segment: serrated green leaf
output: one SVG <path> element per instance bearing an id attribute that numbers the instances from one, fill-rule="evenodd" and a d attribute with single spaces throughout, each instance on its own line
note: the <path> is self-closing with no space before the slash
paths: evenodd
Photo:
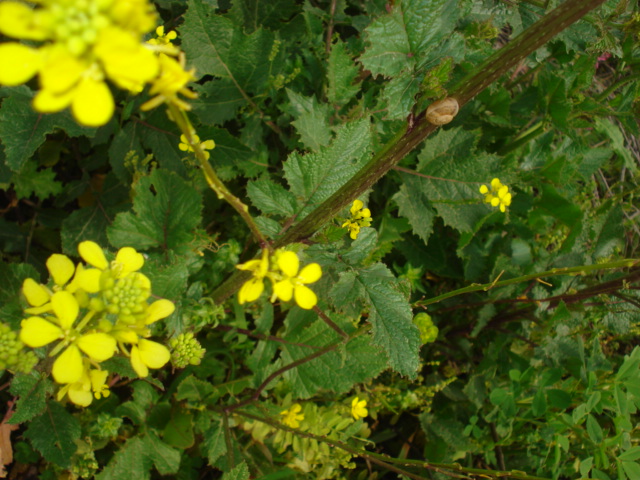
<path id="1" fill-rule="evenodd" d="M 42 114 L 34 111 L 31 105 L 33 93 L 24 85 L 10 90 L 9 96 L 3 99 L 0 108 L 0 138 L 4 147 L 6 158 L 6 163 L 14 172 L 19 172 L 27 161 L 45 140 L 47 135 L 58 129 L 63 129 L 68 136 L 74 137 L 84 135 L 91 137 L 95 135 L 96 129 L 79 126 L 72 118 L 68 111 L 54 114 Z"/>
<path id="2" fill-rule="evenodd" d="M 365 291 L 370 311 L 369 321 L 373 326 L 373 342 L 382 347 L 389 357 L 389 366 L 401 374 L 415 379 L 419 365 L 420 336 L 418 328 L 412 322 L 412 313 L 407 298 L 401 293 L 397 280 L 383 264 L 378 263 L 358 271 L 358 279 Z"/>
<path id="3" fill-rule="evenodd" d="M 227 448 L 224 436 L 224 431 L 222 421 L 219 421 L 214 423 L 210 429 L 205 433 L 203 446 L 210 465 L 214 465 L 218 458 L 227 452 Z"/>
<path id="4" fill-rule="evenodd" d="M 433 231 L 433 223 L 436 216 L 425 190 L 423 190 L 423 182 L 420 181 L 419 177 L 406 175 L 399 191 L 393 197 L 399 208 L 399 214 L 408 219 L 414 233 L 417 235 L 427 244 L 430 237 Z"/>
<path id="5" fill-rule="evenodd" d="M 133 176 L 133 167 L 126 164 L 133 155 L 140 160 L 146 156 L 140 140 L 140 136 L 141 126 L 136 122 L 129 122 L 120 130 L 116 134 L 109 146 L 109 162 L 115 175 L 123 184 L 128 185 L 131 183 Z"/>
<path id="6" fill-rule="evenodd" d="M 247 464 L 244 461 L 228 472 L 225 472 L 222 477 L 222 480 L 249 480 L 249 472 Z"/>
<path id="7" fill-rule="evenodd" d="M 298 202 L 305 206 L 298 212 L 297 219 L 301 220 L 317 206 L 342 186 L 365 164 L 369 157 L 371 137 L 369 118 L 360 120 L 345 124 L 338 130 L 335 138 L 330 146 L 315 153 L 310 153 L 303 156 L 296 152 L 292 153 L 283 166 L 286 179 L 290 186 L 291 190 L 298 198 Z"/>
<path id="8" fill-rule="evenodd" d="M 164 442 L 173 447 L 183 450 L 192 447 L 195 441 L 193 419 L 194 415 L 179 407 L 174 407 L 171 412 L 171 416 L 163 431 L 163 436 Z M 178 466 L 180 456 L 178 452 Z"/>
<path id="9" fill-rule="evenodd" d="M 331 139 L 331 131 L 329 125 L 329 118 L 331 111 L 330 105 L 326 104 L 320 104 L 314 96 L 306 97 L 287 88 L 286 91 L 289 98 L 291 112 L 295 119 L 292 123 L 300 137 L 301 143 L 308 149 L 312 151 L 317 151 L 322 147 L 328 145 Z"/>
<path id="10" fill-rule="evenodd" d="M 131 246 L 139 250 L 154 248 L 171 249 L 179 253 L 189 251 L 189 245 L 193 238 L 193 231 L 200 222 L 202 205 L 199 193 L 174 173 L 157 169 L 148 176 L 140 179 L 135 188 L 136 194 L 133 207 L 135 213 L 127 212 L 118 214 L 107 232 L 111 244 L 117 247 Z"/>
<path id="11" fill-rule="evenodd" d="M 135 437 L 129 439 L 115 454 L 103 470 L 96 476 L 96 480 L 121 480 L 125 478 L 140 480 L 148 480 L 150 477 L 150 472 L 153 463 L 151 459 L 147 454 L 147 446 L 144 440 L 139 437 Z"/>
<path id="12" fill-rule="evenodd" d="M 15 396 L 19 397 L 13 414 L 7 423 L 11 424 L 18 424 L 26 422 L 43 413 L 46 407 L 46 399 L 54 390 L 52 382 L 46 379 L 41 377 L 33 371 L 31 374 L 16 374 L 13 378 L 11 382 L 10 392 Z"/>
<path id="13" fill-rule="evenodd" d="M 361 313 L 362 309 L 361 304 L 365 297 L 365 291 L 361 283 L 357 279 L 357 275 L 353 270 L 339 273 L 339 280 L 335 283 L 330 292 L 330 297 L 334 306 L 338 312 L 342 312 L 354 318 Z"/>
<path id="14" fill-rule="evenodd" d="M 271 0 L 267 2 L 260 0 L 240 0 L 234 1 L 230 14 L 234 17 L 240 19 L 246 31 L 252 32 L 261 26 L 274 30 L 278 30 L 287 26 L 287 22 L 296 12 L 299 8 L 293 0 Z"/>
<path id="15" fill-rule="evenodd" d="M 157 470 L 162 475 L 168 475 L 177 473 L 180 466 L 181 455 L 179 451 L 166 444 L 151 431 L 147 431 L 143 439 L 145 447 L 145 454 L 151 461 Z M 190 414 L 185 414 L 190 417 Z"/>
<path id="16" fill-rule="evenodd" d="M 328 87 L 327 88 L 327 97 L 329 101 L 340 106 L 344 105 L 354 98 L 360 89 L 359 83 L 355 83 L 359 74 L 359 70 L 354 60 L 348 52 L 345 44 L 339 40 L 332 45 L 328 63 L 327 72 Z"/>
<path id="17" fill-rule="evenodd" d="M 211 383 L 200 380 L 192 375 L 188 375 L 179 385 L 176 394 L 176 400 L 186 400 L 195 404 L 201 404 L 208 398 L 210 398 L 214 391 L 214 388 Z"/>
<path id="18" fill-rule="evenodd" d="M 382 95 L 382 97 L 386 104 L 387 118 L 393 120 L 406 118 L 411 113 L 416 100 L 416 96 L 420 88 L 422 80 L 410 74 L 404 74 L 390 80 L 385 86 Z"/>
<path id="19" fill-rule="evenodd" d="M 35 161 L 27 161 L 19 172 L 13 175 L 12 181 L 18 198 L 27 198 L 34 194 L 39 198 L 44 200 L 51 195 L 56 195 L 62 192 L 62 184 L 54 179 L 56 175 L 54 171 L 50 169 L 37 170 L 38 167 Z"/>
<path id="20" fill-rule="evenodd" d="M 355 241 L 351 244 L 351 248 L 344 254 L 342 255 L 342 259 L 347 263 L 353 265 L 357 265 L 368 257 L 376 247 L 378 243 L 378 235 L 375 229 L 366 227 L 361 229 Z"/>
<path id="21" fill-rule="evenodd" d="M 185 155 L 179 148 L 179 136 L 175 124 L 166 114 L 162 109 L 155 109 L 146 121 L 149 123 L 139 130 L 139 137 L 144 147 L 152 152 L 154 158 L 162 168 L 176 173 L 182 177 L 187 176 L 187 167 L 183 159 Z M 203 130 L 199 129 L 199 134 L 202 141 L 209 139 Z M 176 135 L 172 135 L 173 131 Z"/>
<path id="22" fill-rule="evenodd" d="M 211 75 L 224 79 L 232 80 L 240 92 L 253 91 L 260 91 L 268 85 L 269 76 L 274 74 L 272 51 L 275 35 L 267 30 L 259 29 L 248 35 L 228 18 L 215 14 L 213 9 L 202 0 L 190 0 L 183 25 L 180 29 L 182 41 L 182 46 L 190 60 L 190 64 L 194 65 L 198 76 Z"/>
<path id="23" fill-rule="evenodd" d="M 284 376 L 291 385 L 296 398 L 309 398 L 321 390 L 327 390 L 339 393 L 344 393 L 351 389 L 354 384 L 364 382 L 376 376 L 387 366 L 384 356 L 372 345 L 369 338 L 362 336 L 350 340 L 342 349 L 331 351 L 286 372 Z M 289 343 L 283 345 L 281 357 L 283 364 L 288 364 L 314 353 L 315 349 L 297 345 L 308 345 L 314 347 L 320 347 L 339 340 L 337 333 L 320 320 L 306 328 L 306 313 L 296 309 L 289 314 L 286 321 L 291 325 L 285 337 Z M 338 315 L 330 315 L 334 322 L 338 320 Z"/>
<path id="24" fill-rule="evenodd" d="M 532 403 L 532 412 L 534 416 L 539 417 L 545 414 L 547 407 L 546 398 L 544 389 L 538 389 Z"/>
<path id="25" fill-rule="evenodd" d="M 214 79 L 202 85 L 194 84 L 194 89 L 198 94 L 198 98 L 192 101 L 193 111 L 202 123 L 209 125 L 220 125 L 234 117 L 237 111 L 247 103 L 246 99 L 231 79 Z"/>
<path id="26" fill-rule="evenodd" d="M 80 439 L 81 429 L 78 420 L 64 409 L 57 401 L 49 401 L 46 406 L 45 412 L 41 415 L 32 419 L 29 423 L 24 435 L 46 460 L 67 469 L 71 464 L 71 457 L 77 450 L 76 440 Z"/>
<path id="27" fill-rule="evenodd" d="M 62 222 L 61 235 L 62 250 L 65 255 L 77 256 L 77 245 L 83 241 L 90 240 L 104 246 L 108 245 L 107 229 L 115 217 L 129 207 L 129 203 L 125 201 L 128 197 L 128 189 L 123 185 L 119 183 L 114 175 L 108 175 L 103 185 L 102 191 L 95 194 L 96 198 L 94 204 L 71 212 Z"/>
<path id="28" fill-rule="evenodd" d="M 295 212 L 297 205 L 294 195 L 283 187 L 266 178 L 262 178 L 255 181 L 250 181 L 247 186 L 247 194 L 254 206 L 260 209 L 263 213 L 279 215 L 286 217 L 292 216 Z"/>
<path id="29" fill-rule="evenodd" d="M 359 60 L 367 70 L 371 71 L 372 75 L 383 75 L 389 77 L 395 76 L 406 70 L 412 70 L 415 66 L 415 60 L 411 54 L 411 49 L 401 9 L 396 7 L 391 13 L 382 16 L 372 22 L 365 30 L 365 37 L 369 45 Z"/>

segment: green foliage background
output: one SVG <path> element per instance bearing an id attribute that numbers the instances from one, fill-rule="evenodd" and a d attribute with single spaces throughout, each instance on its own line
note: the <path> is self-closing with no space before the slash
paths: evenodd
<path id="1" fill-rule="evenodd" d="M 293 246 L 305 263 L 319 262 L 324 277 L 314 285 L 321 313 L 261 300 L 242 308 L 232 295 L 235 264 L 252 258 L 258 250 L 241 218 L 209 189 L 195 161 L 178 148 L 180 132 L 161 108 L 144 114 L 137 108 L 147 99 L 119 93 L 117 116 L 99 130 L 77 126 L 67 112 L 44 116 L 31 110 L 32 88 L 0 88 L 0 185 L 2 189 L 0 318 L 18 331 L 24 305 L 17 294 L 25 277 L 45 278 L 44 262 L 54 252 L 77 256 L 76 244 L 89 239 L 113 250 L 129 245 L 146 254 L 144 272 L 152 281 L 154 294 L 175 301 L 178 309 L 153 334 L 167 341 L 183 332 L 194 332 L 208 352 L 200 365 L 157 372 L 153 379 L 138 380 L 126 362 L 110 361 L 109 370 L 119 375 L 111 396 L 83 410 L 56 401 L 43 350 L 40 368 L 28 375 L 3 374 L 2 400 L 8 407 L 3 426 L 14 425 L 12 474 L 56 478 L 138 479 L 371 478 L 400 474 L 413 478 L 575 478 L 640 479 L 638 418 L 640 374 L 638 268 L 638 244 L 639 90 L 640 16 L 633 2 L 611 0 L 570 26 L 466 104 L 451 123 L 437 130 L 362 196 L 375 219 L 353 242 L 341 227 L 352 201 L 342 201 L 339 215 Z M 215 139 L 211 164 L 233 192 L 247 203 L 265 237 L 275 242 L 305 217 L 318 218 L 318 208 L 410 128 L 430 102 L 442 97 L 481 63 L 555 7 L 557 2 L 500 3 L 489 0 L 305 0 L 156 0 L 166 30 L 175 29 L 189 65 L 197 70 L 192 118 L 200 139 Z M 515 195 L 506 214 L 483 203 L 477 188 L 497 176 Z M 440 331 L 436 342 L 423 346 L 412 316 L 427 310 Z M 303 404 L 306 426 L 297 430 L 282 425 L 280 412 L 295 403 Z M 370 416 L 353 422 L 349 404 L 355 396 L 367 400 Z"/>

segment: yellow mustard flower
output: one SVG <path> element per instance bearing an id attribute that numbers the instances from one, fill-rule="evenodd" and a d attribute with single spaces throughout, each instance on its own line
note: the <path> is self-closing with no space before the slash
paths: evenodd
<path id="1" fill-rule="evenodd" d="M 295 403 L 288 409 L 281 411 L 279 414 L 283 416 L 282 421 L 285 425 L 291 428 L 299 428 L 301 420 L 304 420 L 304 414 L 300 413 L 302 409 L 301 404 Z"/>
<path id="2" fill-rule="evenodd" d="M 244 283 L 239 292 L 238 296 L 238 300 L 240 304 L 257 300 L 264 290 L 264 279 L 269 271 L 269 253 L 268 249 L 263 249 L 262 254 L 260 259 L 255 259 L 236 266 L 239 270 L 250 271 L 254 274 L 252 277 Z"/>
<path id="3" fill-rule="evenodd" d="M 57 340 L 62 340 L 49 354 L 53 356 L 63 350 L 53 364 L 52 373 L 55 381 L 64 384 L 78 382 L 82 376 L 84 369 L 81 351 L 92 360 L 99 362 L 112 358 L 116 351 L 116 340 L 108 334 L 96 331 L 85 333 L 81 333 L 93 314 L 89 313 L 79 324 L 75 325 L 79 312 L 79 305 L 75 297 L 67 291 L 61 291 L 53 294 L 51 298 L 51 304 L 54 315 L 40 316 L 33 316 L 22 321 L 21 326 L 20 339 L 26 345 L 35 348 L 47 345 Z"/>
<path id="4" fill-rule="evenodd" d="M 500 211 L 504 213 L 506 209 L 511 203 L 512 196 L 507 186 L 502 184 L 498 178 L 493 178 L 490 184 L 491 188 L 490 190 L 486 185 L 482 185 L 479 190 L 481 194 L 485 195 L 484 202 L 490 204 L 494 207 L 499 207 Z"/>
<path id="5" fill-rule="evenodd" d="M 369 227 L 371 224 L 371 211 L 367 208 L 363 208 L 364 204 L 361 200 L 357 199 L 353 202 L 351 209 L 350 207 L 351 218 L 346 221 L 341 226 L 348 229 L 350 236 L 354 241 L 357 237 L 362 227 Z"/>
<path id="6" fill-rule="evenodd" d="M 368 401 L 364 400 L 360 400 L 359 397 L 355 397 L 352 401 L 351 406 L 351 413 L 355 420 L 366 417 L 368 415 L 368 411 L 366 407 Z"/>
<path id="7" fill-rule="evenodd" d="M 185 86 L 195 79 L 195 69 L 185 70 L 185 64 L 184 55 L 179 56 L 179 61 L 166 55 L 162 52 L 159 56 L 160 73 L 151 86 L 149 93 L 153 98 L 141 105 L 143 111 L 150 110 L 163 103 L 173 104 L 182 110 L 190 110 L 192 107 L 178 96 L 180 94 L 189 99 L 193 99 L 197 98 L 197 94 Z"/>
<path id="8" fill-rule="evenodd" d="M 177 38 L 177 33 L 174 31 L 170 31 L 165 34 L 165 30 L 163 25 L 161 25 L 156 28 L 155 32 L 158 37 L 150 39 L 147 43 L 158 46 L 169 45 L 171 44 L 173 40 Z"/>
<path id="9" fill-rule="evenodd" d="M 86 367 L 79 381 L 67 384 L 59 390 L 57 396 L 58 402 L 67 395 L 70 401 L 76 405 L 85 407 L 90 405 L 94 399 L 106 398 L 110 395 L 110 391 L 106 381 L 109 371 L 90 369 Z"/>
<path id="10" fill-rule="evenodd" d="M 203 151 L 204 151 L 205 159 L 210 159 L 210 154 L 207 150 L 215 149 L 215 141 L 210 139 L 202 142 L 201 143 L 198 135 L 192 134 L 193 139 L 194 143 L 198 143 Z M 188 151 L 193 152 L 194 150 L 184 134 L 180 136 L 179 150 L 184 151 Z"/>
<path id="11" fill-rule="evenodd" d="M 38 74 L 41 88 L 34 98 L 33 105 L 36 110 L 46 113 L 59 111 L 69 107 L 78 122 L 87 126 L 101 126 L 110 119 L 115 109 L 114 101 L 106 80 L 134 93 L 139 93 L 159 72 L 158 57 L 142 42 L 142 36 L 155 26 L 156 15 L 152 5 L 146 0 L 37 0 L 35 9 L 22 2 L 8 0 L 0 3 L 0 33 L 12 38 L 30 41 L 30 45 L 13 42 L 0 43 L 0 84 L 11 86 L 23 84 Z M 38 46 L 30 46 L 34 42 L 39 42 Z"/>
<path id="12" fill-rule="evenodd" d="M 277 264 L 284 277 L 275 283 L 274 282 L 272 301 L 279 298 L 285 301 L 290 301 L 293 296 L 297 304 L 304 309 L 312 309 L 317 303 L 317 296 L 306 284 L 314 283 L 320 279 L 322 275 L 321 266 L 316 263 L 312 263 L 306 266 L 299 272 L 299 261 L 298 257 L 294 252 L 288 251 L 282 251 L 277 256 Z"/>

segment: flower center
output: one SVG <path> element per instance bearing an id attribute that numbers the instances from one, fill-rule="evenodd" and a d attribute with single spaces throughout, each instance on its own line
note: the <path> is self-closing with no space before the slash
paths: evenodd
<path id="1" fill-rule="evenodd" d="M 107 312 L 124 316 L 136 315 L 143 312 L 147 306 L 146 301 L 151 293 L 143 282 L 140 276 L 136 274 L 132 274 L 120 279 L 119 279 L 109 288 L 103 291 L 103 297 L 105 301 Z"/>
<path id="2" fill-rule="evenodd" d="M 99 2 L 95 2 L 86 0 L 78 0 L 71 2 L 64 2 L 56 3 L 51 6 L 52 20 L 54 35 L 58 42 L 65 45 L 70 52 L 75 56 L 81 56 L 88 48 L 94 44 L 100 31 L 111 23 L 108 17 L 100 11 Z"/>

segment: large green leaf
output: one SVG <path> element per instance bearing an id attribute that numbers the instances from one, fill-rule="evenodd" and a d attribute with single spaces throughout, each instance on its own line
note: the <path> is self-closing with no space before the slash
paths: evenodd
<path id="1" fill-rule="evenodd" d="M 325 148 L 318 152 L 302 155 L 296 152 L 292 153 L 283 165 L 285 177 L 290 186 L 291 190 L 298 198 L 298 202 L 304 205 L 298 213 L 298 221 L 305 216 L 348 181 L 366 162 L 370 156 L 371 142 L 370 124 L 369 118 L 360 120 L 345 124 L 339 129 L 334 140 L 329 147 Z"/>
<path id="2" fill-rule="evenodd" d="M 46 460 L 67 469 L 71 464 L 71 457 L 77 450 L 76 440 L 80 438 L 81 430 L 79 421 L 56 401 L 49 401 L 43 414 L 31 420 L 24 435 L 41 454 Z"/>
<path id="3" fill-rule="evenodd" d="M 54 114 L 44 114 L 34 111 L 31 104 L 33 94 L 25 85 L 11 90 L 9 96 L 3 100 L 0 109 L 0 139 L 4 147 L 7 165 L 14 171 L 19 172 L 25 163 L 35 152 L 45 140 L 47 135 L 58 129 L 63 129 L 67 135 L 73 137 L 83 135 L 91 137 L 95 134 L 95 129 L 82 127 L 75 122 L 67 111 Z"/>
<path id="4" fill-rule="evenodd" d="M 46 408 L 46 399 L 54 390 L 53 385 L 50 381 L 33 372 L 30 374 L 19 374 L 15 375 L 11 382 L 10 390 L 13 395 L 19 397 L 15 410 L 8 423 L 14 424 L 18 424 L 26 422 L 43 413 Z"/>
<path id="5" fill-rule="evenodd" d="M 193 231 L 201 220 L 201 196 L 190 185 L 175 174 L 165 170 L 156 170 L 147 177 L 140 179 L 135 188 L 134 212 L 119 213 L 107 233 L 110 241 L 115 247 L 132 246 L 141 250 L 152 248 L 172 249 L 179 253 L 187 251 L 193 238 Z"/>

